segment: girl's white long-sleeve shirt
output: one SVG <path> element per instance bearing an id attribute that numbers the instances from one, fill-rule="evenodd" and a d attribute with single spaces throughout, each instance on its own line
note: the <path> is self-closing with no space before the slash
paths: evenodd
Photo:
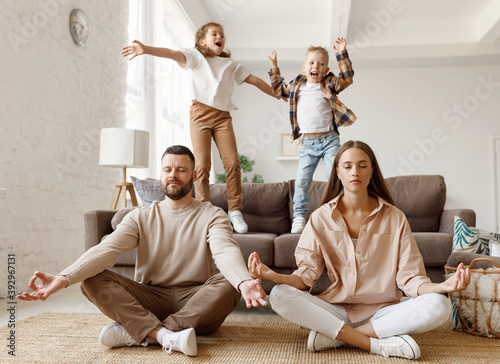
<path id="1" fill-rule="evenodd" d="M 234 89 L 234 84 L 241 85 L 251 73 L 249 69 L 239 62 L 231 58 L 215 57 L 205 57 L 195 48 L 184 48 L 180 50 L 186 56 L 186 62 L 184 69 L 188 70 L 191 74 L 192 99 L 222 111 L 229 111 L 237 109 L 231 99 Z"/>

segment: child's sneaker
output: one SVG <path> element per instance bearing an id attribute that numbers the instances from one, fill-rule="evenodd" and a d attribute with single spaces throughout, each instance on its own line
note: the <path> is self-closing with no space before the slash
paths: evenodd
<path id="1" fill-rule="evenodd" d="M 292 224 L 291 231 L 291 233 L 295 233 L 299 234 L 302 233 L 303 230 L 305 225 L 305 218 L 301 216 L 297 216 L 299 217 L 294 217 Z"/>
<path id="2" fill-rule="evenodd" d="M 229 209 L 228 214 L 230 221 L 233 226 L 234 230 L 239 233 L 245 233 L 248 231 L 248 227 L 246 223 L 243 218 L 242 212 L 239 210 L 232 211 L 230 210 Z"/>

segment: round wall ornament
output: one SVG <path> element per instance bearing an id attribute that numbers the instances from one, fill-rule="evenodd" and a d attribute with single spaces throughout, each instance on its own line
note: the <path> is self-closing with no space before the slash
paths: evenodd
<path id="1" fill-rule="evenodd" d="M 83 10 L 79 9 L 73 9 L 70 14 L 69 25 L 71 34 L 74 42 L 78 45 L 85 45 L 88 39 L 89 33 L 89 24 L 87 16 Z"/>

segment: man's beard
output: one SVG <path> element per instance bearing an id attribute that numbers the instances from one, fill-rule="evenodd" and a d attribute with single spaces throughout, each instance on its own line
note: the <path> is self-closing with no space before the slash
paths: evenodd
<path id="1" fill-rule="evenodd" d="M 165 186 L 162 186 L 162 189 L 165 195 L 172 200 L 178 200 L 182 198 L 191 192 L 193 184 L 193 178 L 191 178 L 189 182 L 187 184 L 183 184 L 178 180 L 175 182 L 180 183 L 180 189 L 176 187 L 176 191 L 172 191 L 172 189 L 168 190 L 168 181 Z"/>

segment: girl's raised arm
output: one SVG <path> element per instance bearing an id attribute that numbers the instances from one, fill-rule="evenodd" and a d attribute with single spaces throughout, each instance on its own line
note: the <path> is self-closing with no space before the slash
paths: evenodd
<path id="1" fill-rule="evenodd" d="M 270 86 L 265 81 L 260 78 L 253 75 L 250 75 L 243 81 L 256 87 L 263 92 L 275 98 L 280 99 L 284 99 L 286 102 L 286 99 L 285 99 L 280 96 L 275 94 Z"/>
<path id="2" fill-rule="evenodd" d="M 123 57 L 128 57 L 130 56 L 129 60 L 131 60 L 137 56 L 141 55 L 146 54 L 159 57 L 171 59 L 182 65 L 186 65 L 186 57 L 182 52 L 173 50 L 168 48 L 155 47 L 147 46 L 139 41 L 135 40 L 128 46 L 123 47 L 121 53 Z"/>

